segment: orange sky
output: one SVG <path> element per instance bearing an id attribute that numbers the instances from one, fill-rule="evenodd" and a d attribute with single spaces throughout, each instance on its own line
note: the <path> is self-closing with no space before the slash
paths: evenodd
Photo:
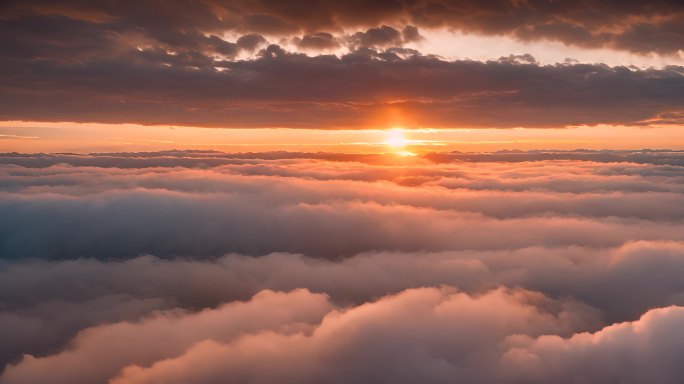
<path id="1" fill-rule="evenodd" d="M 349 130 L 277 129 L 273 128 L 227 129 L 168 126 L 146 126 L 130 124 L 58 123 L 5 121 L 0 123 L 0 152 L 71 152 L 78 153 L 118 151 L 149 151 L 175 149 L 210 149 L 230 152 L 267 151 L 283 150 L 288 151 L 370 153 L 409 151 L 413 153 L 452 151 L 494 151 L 504 149 L 638 149 L 642 148 L 663 149 L 684 149 L 684 130 L 677 126 L 666 126 L 654 128 L 611 126 L 580 127 L 557 129 L 527 129 L 523 128 L 503 129 L 400 129 L 403 140 L 401 148 L 386 144 L 397 131 L 383 129 Z"/>

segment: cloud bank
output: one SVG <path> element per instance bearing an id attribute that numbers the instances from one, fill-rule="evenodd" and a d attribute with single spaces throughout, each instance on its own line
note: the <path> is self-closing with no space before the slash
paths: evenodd
<path id="1" fill-rule="evenodd" d="M 510 35 L 524 41 L 546 39 L 586 47 L 605 47 L 642 53 L 654 52 L 667 53 L 676 52 L 682 48 L 683 31 L 681 25 L 684 9 L 679 3 L 670 1 L 607 1 L 577 0 L 560 3 L 548 0 L 526 1 L 497 0 L 488 2 L 439 0 L 419 1 L 396 0 L 370 3 L 362 1 L 339 2 L 326 0 L 296 1 L 286 4 L 270 1 L 213 1 L 163 4 L 150 0 L 140 1 L 137 7 L 129 7 L 125 2 L 87 3 L 76 1 L 63 1 L 57 4 L 48 0 L 9 1 L 3 9 L 3 14 L 11 21 L 19 20 L 45 25 L 63 20 L 84 25 L 97 31 L 136 32 L 141 38 L 154 39 L 161 42 L 193 47 L 204 39 L 195 32 L 217 35 L 227 31 L 238 33 L 256 33 L 280 36 L 290 36 L 304 33 L 327 32 L 339 33 L 351 29 L 382 28 L 383 24 L 397 25 L 416 25 L 423 28 L 443 28 L 489 35 Z"/>
<path id="2" fill-rule="evenodd" d="M 684 196 L 681 153 L 644 151 L 503 152 L 487 154 L 452 153 L 404 159 L 386 155 L 305 154 L 301 153 L 231 154 L 208 151 L 171 151 L 167 152 L 76 155 L 4 154 L 0 157 L 0 362 L 3 366 L 0 383 L 101 383 L 326 382 L 529 383 L 680 382 L 684 376 L 676 358 L 684 349 L 679 330 L 684 323 Z"/>
<path id="3" fill-rule="evenodd" d="M 7 59 L 2 78 L 0 118 L 7 120 L 31 120 L 190 125 L 216 127 L 368 128 L 398 125 L 436 127 L 555 127 L 603 124 L 675 124 L 681 122 L 684 88 L 684 69 L 679 66 L 650 69 L 611 67 L 604 64 L 559 64 L 542 66 L 509 58 L 484 62 L 465 60 L 449 61 L 410 50 L 392 49 L 381 51 L 365 48 L 341 56 L 327 55 L 312 56 L 288 52 L 276 45 L 269 45 L 252 61 L 227 61 L 192 55 L 170 55 L 156 49 L 131 50 L 116 58 L 105 57 L 75 61 L 41 56 L 36 60 Z"/>
<path id="4" fill-rule="evenodd" d="M 483 62 L 465 59 L 451 60 L 418 51 L 415 44 L 423 39 L 422 30 L 451 31 L 532 41 L 556 41 L 575 46 L 629 51 L 644 55 L 665 55 L 664 63 L 682 53 L 684 7 L 673 1 L 541 1 L 429 1 L 341 2 L 325 0 L 281 3 L 270 1 L 209 1 L 166 4 L 145 0 L 132 7 L 121 1 L 92 4 L 76 1 L 49 2 L 29 1 L 7 2 L 0 10 L 0 34 L 9 37 L 0 42 L 0 119 L 15 120 L 161 124 L 213 127 L 361 128 L 402 126 L 421 127 L 556 127 L 603 124 L 682 124 L 683 68 L 677 64 L 639 70 L 631 65 L 611 67 L 600 63 L 582 65 L 571 60 L 554 65 L 540 65 L 528 54 L 513 55 L 508 51 L 500 51 L 501 59 Z"/>

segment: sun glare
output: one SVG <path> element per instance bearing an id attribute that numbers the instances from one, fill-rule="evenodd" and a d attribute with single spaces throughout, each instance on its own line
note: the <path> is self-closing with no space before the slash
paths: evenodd
<path id="1" fill-rule="evenodd" d="M 396 129 L 389 130 L 387 134 L 387 138 L 384 143 L 386 145 L 394 149 L 399 149 L 403 148 L 407 146 L 409 142 L 404 135 L 403 129 L 399 128 L 394 128 Z"/>

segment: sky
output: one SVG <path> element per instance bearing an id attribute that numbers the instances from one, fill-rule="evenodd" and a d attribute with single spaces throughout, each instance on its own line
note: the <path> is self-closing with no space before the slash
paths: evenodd
<path id="1" fill-rule="evenodd" d="M 290 0 L 79 1 L 7 0 L 0 3 L 0 384 L 426 383 L 519 384 L 679 384 L 684 382 L 684 234 L 684 5 L 681 1 L 541 0 Z"/>
<path id="2" fill-rule="evenodd" d="M 672 128 L 682 125 L 684 95 L 681 6 L 677 1 L 464 1 L 357 1 L 339 2 L 322 0 L 296 1 L 286 5 L 276 1 L 206 1 L 141 2 L 132 7 L 124 2 L 38 1 L 8 1 L 1 7 L 2 65 L 0 116 L 1 149 L 40 150 L 55 138 L 43 138 L 41 129 L 54 123 L 88 123 L 81 127 L 95 136 L 111 131 L 108 145 L 124 147 L 139 134 L 158 141 L 170 141 L 157 126 L 204 128 L 344 130 L 409 129 L 534 129 L 526 134 L 546 139 L 543 129 L 558 129 L 611 126 Z M 673 132 L 653 134 L 649 147 L 666 148 Z M 309 144 L 298 133 L 282 134 L 284 144 Z M 251 144 L 253 140 L 229 138 L 219 144 Z M 625 128 L 628 137 L 648 136 Z M 593 129 L 581 134 L 583 141 L 590 141 Z M 362 131 L 353 142 L 368 141 Z M 143 125 L 129 132 L 128 124 Z M 88 153 L 87 145 L 76 150 Z"/>

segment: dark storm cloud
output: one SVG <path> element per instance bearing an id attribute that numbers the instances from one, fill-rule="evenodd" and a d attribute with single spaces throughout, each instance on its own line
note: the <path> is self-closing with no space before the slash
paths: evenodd
<path id="1" fill-rule="evenodd" d="M 270 126 L 323 128 L 358 128 L 399 124 L 411 126 L 449 127 L 458 126 L 493 127 L 553 127 L 583 124 L 639 124 L 667 113 L 680 113 L 684 102 L 684 68 L 675 66 L 645 70 L 585 64 L 539 65 L 506 57 L 496 61 L 445 61 L 435 57 L 400 51 L 376 52 L 367 48 L 339 57 L 329 55 L 312 57 L 288 52 L 272 44 L 255 61 L 219 61 L 195 51 L 170 53 L 160 48 L 133 49 L 124 54 L 125 59 L 97 59 L 75 62 L 47 58 L 31 61 L 7 60 L 2 75 L 0 118 L 10 120 L 62 120 L 113 122 L 162 123 L 186 125 L 247 127 Z"/>

